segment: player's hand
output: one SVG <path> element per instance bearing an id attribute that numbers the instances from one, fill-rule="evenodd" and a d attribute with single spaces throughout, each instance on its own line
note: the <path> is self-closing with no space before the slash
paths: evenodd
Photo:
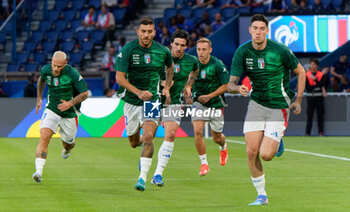
<path id="1" fill-rule="evenodd" d="M 66 101 L 61 99 L 61 101 L 62 103 L 58 105 L 58 109 L 62 112 L 66 111 L 67 110 L 73 106 L 71 103 L 71 101 Z"/>
<path id="2" fill-rule="evenodd" d="M 138 96 L 141 100 L 148 101 L 152 99 L 153 94 L 150 92 L 146 90 L 147 91 L 141 91 L 138 95 Z"/>
<path id="3" fill-rule="evenodd" d="M 162 96 L 163 94 L 166 98 L 165 105 L 170 105 L 171 103 L 171 99 L 170 94 L 169 87 L 164 87 L 164 89 L 162 91 Z"/>
<path id="4" fill-rule="evenodd" d="M 161 86 L 164 87 L 166 86 L 166 80 L 162 80 L 161 82 Z M 174 83 L 174 82 L 172 79 L 170 87 L 172 87 Z"/>
<path id="5" fill-rule="evenodd" d="M 245 85 L 240 85 L 239 87 L 238 85 L 238 90 L 240 94 L 241 94 L 245 97 L 247 97 L 249 92 L 248 86 L 247 88 Z"/>
<path id="6" fill-rule="evenodd" d="M 42 100 L 43 99 L 37 99 L 36 108 L 36 114 L 38 114 L 38 110 L 41 110 Z"/>
<path id="7" fill-rule="evenodd" d="M 192 105 L 193 103 L 193 99 L 189 97 L 190 98 L 186 98 L 185 96 L 185 99 L 186 105 Z"/>
<path id="8" fill-rule="evenodd" d="M 190 87 L 186 86 L 185 86 L 183 90 L 183 95 L 184 93 L 185 98 L 190 98 L 192 94 L 191 89 Z"/>
<path id="9" fill-rule="evenodd" d="M 293 108 L 295 108 L 293 112 L 294 114 L 299 115 L 301 112 L 301 106 L 299 102 L 293 102 L 289 108 L 291 110 Z"/>
<path id="10" fill-rule="evenodd" d="M 208 102 L 209 100 L 210 102 L 211 97 L 208 95 L 202 95 L 198 97 L 198 100 L 199 102 L 204 104 Z"/>

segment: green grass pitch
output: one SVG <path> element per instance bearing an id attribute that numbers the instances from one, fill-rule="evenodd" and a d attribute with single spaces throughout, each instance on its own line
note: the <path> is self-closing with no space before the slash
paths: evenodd
<path id="1" fill-rule="evenodd" d="M 286 151 L 281 158 L 275 158 L 269 162 L 263 162 L 266 179 L 266 188 L 270 205 L 250 207 L 246 205 L 256 199 L 256 192 L 251 182 L 245 154 L 245 145 L 234 143 L 228 143 L 229 158 L 226 166 L 219 166 L 219 148 L 211 139 L 206 139 L 208 159 L 210 171 L 207 176 L 199 177 L 200 161 L 194 146 L 193 138 L 176 138 L 175 143 L 175 148 L 171 159 L 164 173 L 165 186 L 161 188 L 153 186 L 149 183 L 156 167 L 158 150 L 162 142 L 161 138 L 155 138 L 155 151 L 151 167 L 146 184 L 146 192 L 138 192 L 133 188 L 139 175 L 138 164 L 141 148 L 132 149 L 126 138 L 78 138 L 70 159 L 63 160 L 61 156 L 62 145 L 59 139 L 53 139 L 49 146 L 48 155 L 41 184 L 36 183 L 30 178 L 34 171 L 35 148 L 39 139 L 19 139 L 0 138 L 0 211 L 201 211 L 298 211 L 349 211 L 350 187 L 350 161 L 322 157 Z M 350 137 L 284 137 L 286 149 L 297 150 L 341 157 L 350 158 Z M 227 140 L 244 141 L 244 137 L 228 137 Z"/>

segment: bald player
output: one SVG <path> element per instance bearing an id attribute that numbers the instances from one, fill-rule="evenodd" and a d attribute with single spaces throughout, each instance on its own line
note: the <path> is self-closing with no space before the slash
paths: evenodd
<path id="1" fill-rule="evenodd" d="M 36 155 L 35 164 L 36 170 L 32 177 L 36 183 L 40 183 L 42 179 L 42 175 L 47 156 L 48 145 L 53 135 L 58 131 L 58 127 L 60 127 L 59 132 L 61 136 L 63 146 L 62 155 L 63 159 L 67 159 L 75 145 L 75 137 L 77 132 L 79 111 L 81 102 L 88 98 L 88 93 L 86 83 L 78 71 L 67 63 L 67 57 L 65 53 L 61 51 L 56 51 L 53 55 L 51 63 L 43 67 L 37 85 L 37 96 L 36 113 L 41 109 L 43 92 L 46 83 L 48 87 L 47 103 L 41 119 L 40 128 L 40 138 L 39 143 L 36 149 Z"/>

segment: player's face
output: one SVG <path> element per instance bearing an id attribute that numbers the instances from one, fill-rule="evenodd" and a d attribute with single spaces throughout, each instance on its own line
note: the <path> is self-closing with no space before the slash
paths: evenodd
<path id="1" fill-rule="evenodd" d="M 252 36 L 252 42 L 253 42 L 257 44 L 261 44 L 265 42 L 267 34 L 268 34 L 269 30 L 265 23 L 266 22 L 260 21 L 254 21 L 249 28 L 249 31 Z"/>
<path id="2" fill-rule="evenodd" d="M 150 47 L 153 39 L 155 35 L 155 31 L 154 27 L 156 27 L 152 24 L 148 24 L 150 25 L 140 25 L 137 30 L 137 34 L 139 39 L 139 42 L 142 47 L 146 47 L 146 48 Z"/>
<path id="3" fill-rule="evenodd" d="M 52 70 L 52 74 L 55 76 L 59 76 L 62 72 L 66 64 L 66 60 L 59 59 L 53 58 L 52 59 L 52 64 L 51 62 Z"/>
<path id="4" fill-rule="evenodd" d="M 182 38 L 175 38 L 173 42 L 171 44 L 171 52 L 173 57 L 176 58 L 182 58 L 187 47 L 186 43 L 186 39 Z"/>
<path id="5" fill-rule="evenodd" d="M 209 61 L 210 57 L 210 53 L 212 52 L 212 48 L 208 45 L 210 44 L 206 42 L 201 42 L 197 44 L 197 53 L 199 61 L 203 64 L 205 64 Z"/>

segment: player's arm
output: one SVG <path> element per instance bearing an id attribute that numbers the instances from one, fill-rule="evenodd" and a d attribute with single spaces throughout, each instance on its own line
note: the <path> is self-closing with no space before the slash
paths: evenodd
<path id="1" fill-rule="evenodd" d="M 195 70 L 190 72 L 188 79 L 183 90 L 183 91 L 185 98 L 190 98 L 192 94 L 191 92 L 193 85 L 194 84 L 199 72 L 199 70 L 197 69 Z"/>
<path id="2" fill-rule="evenodd" d="M 131 84 L 126 78 L 126 73 L 119 71 L 117 71 L 116 76 L 116 82 L 121 86 L 131 92 L 138 96 L 138 98 L 139 98 L 145 101 L 151 100 L 151 99 L 153 95 L 152 93 L 146 90 L 140 90 Z"/>
<path id="3" fill-rule="evenodd" d="M 46 80 L 42 80 L 41 76 L 39 76 L 39 78 L 37 82 L 37 97 L 36 110 L 36 114 L 39 112 L 37 111 L 41 109 L 42 101 L 42 97 L 44 89 L 46 84 Z"/>
<path id="4" fill-rule="evenodd" d="M 245 85 L 237 85 L 239 81 L 240 77 L 234 76 L 230 76 L 230 80 L 229 82 L 227 91 L 232 94 L 236 94 L 239 93 L 246 97 L 248 96 L 249 90 Z"/>
<path id="5" fill-rule="evenodd" d="M 164 87 L 162 91 L 162 96 L 163 94 L 166 98 L 165 104 L 168 105 L 170 105 L 171 101 L 170 93 L 170 89 L 174 74 L 174 63 L 172 62 L 170 66 L 166 66 L 166 82 Z"/>
<path id="6" fill-rule="evenodd" d="M 88 98 L 88 91 L 84 91 L 86 92 L 83 92 L 76 96 L 71 100 L 70 101 L 62 100 L 61 98 L 61 104 L 58 105 L 58 109 L 62 112 L 67 110 L 74 106 L 75 105 L 80 103 Z"/>
<path id="7" fill-rule="evenodd" d="M 292 103 L 290 107 L 290 109 L 294 108 L 296 109 L 292 112 L 297 115 L 299 115 L 301 112 L 301 104 L 305 87 L 306 79 L 305 71 L 303 67 L 299 62 L 297 66 L 294 70 L 294 73 L 298 76 L 297 91 L 297 96 L 295 102 Z"/>
<path id="8" fill-rule="evenodd" d="M 221 85 L 218 89 L 213 92 L 206 95 L 202 95 L 198 97 L 198 101 L 204 104 L 211 100 L 213 98 L 225 93 L 227 90 L 228 83 Z"/>

